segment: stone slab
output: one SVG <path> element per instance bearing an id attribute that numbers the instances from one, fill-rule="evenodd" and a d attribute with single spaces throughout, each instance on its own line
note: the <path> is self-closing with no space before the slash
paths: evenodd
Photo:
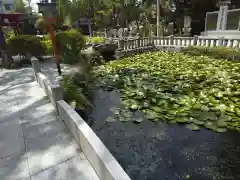
<path id="1" fill-rule="evenodd" d="M 76 156 L 79 151 L 79 147 L 75 141 L 72 137 L 66 130 L 59 121 L 53 121 L 53 122 L 33 127 L 23 128 L 26 140 L 26 144 L 28 151 L 28 159 L 30 170 L 31 175 L 38 173 L 48 168 L 55 166 L 55 165 L 75 156 Z"/>
<path id="2" fill-rule="evenodd" d="M 0 179 L 3 180 L 29 180 L 29 170 L 27 162 L 27 157 L 25 153 L 16 153 L 14 154 L 2 159 L 0 159 Z"/>
<path id="3" fill-rule="evenodd" d="M 62 100 L 57 102 L 58 104 L 59 118 L 64 121 L 66 125 L 82 149 L 89 161 L 100 178 L 106 180 L 130 180 L 129 176 L 125 172 L 120 165 L 105 146 L 88 125 L 65 101 Z"/>
<path id="4" fill-rule="evenodd" d="M 54 110 L 54 108 L 51 103 L 50 105 L 49 102 L 50 101 L 47 101 L 42 103 L 38 106 L 37 106 L 33 109 L 29 109 L 25 111 L 21 114 L 21 120 L 23 127 L 27 127 L 38 126 L 42 124 L 51 123 L 49 122 L 55 121 L 57 120 L 56 113 Z"/>
<path id="5" fill-rule="evenodd" d="M 87 160 L 78 155 L 78 156 L 75 157 L 69 160 L 57 165 L 52 168 L 46 170 L 35 175 L 31 177 L 32 179 L 33 180 L 99 180 L 99 179 L 95 172 L 91 167 Z"/>
<path id="6" fill-rule="evenodd" d="M 20 123 L 20 119 L 14 119 L 6 122 L 0 123 L 0 158 L 2 158 L 17 152 L 20 152 L 25 150 L 24 140 Z"/>

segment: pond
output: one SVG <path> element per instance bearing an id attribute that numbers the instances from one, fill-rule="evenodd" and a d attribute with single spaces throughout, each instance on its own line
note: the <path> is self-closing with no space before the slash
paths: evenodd
<path id="1" fill-rule="evenodd" d="M 109 62 L 101 66 L 96 67 L 95 71 L 97 83 L 93 92 L 93 107 L 87 114 L 86 120 L 128 174 L 134 180 L 157 180 L 162 179 L 177 180 L 181 179 L 208 180 L 235 180 L 240 179 L 240 106 L 240 84 L 239 77 L 240 63 L 236 61 L 217 60 L 206 56 L 191 56 L 180 53 L 155 52 L 157 53 L 147 53 Z"/>
<path id="2" fill-rule="evenodd" d="M 113 107 L 118 107 L 122 106 L 120 100 L 120 93 L 115 91 L 105 91 L 97 88 L 94 92 L 93 104 L 94 106 L 88 113 L 86 120 L 99 137 L 128 174 L 132 180 L 158 180 L 162 179 L 177 180 L 185 179 L 204 180 L 236 180 L 240 179 L 240 148 L 239 133 L 231 131 L 223 133 L 218 133 L 203 128 L 198 131 L 192 131 L 183 126 L 176 124 L 168 124 L 161 121 L 155 122 L 145 120 L 138 124 L 131 122 L 122 122 L 118 121 L 109 123 L 104 120 L 113 114 L 110 110 Z M 131 118 L 139 119 L 137 114 Z"/>

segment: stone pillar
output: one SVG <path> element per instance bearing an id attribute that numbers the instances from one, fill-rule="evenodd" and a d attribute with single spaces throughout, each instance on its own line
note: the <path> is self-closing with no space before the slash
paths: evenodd
<path id="1" fill-rule="evenodd" d="M 193 45 L 196 46 L 197 45 L 198 37 L 199 36 L 195 35 L 193 41 Z"/>
<path id="2" fill-rule="evenodd" d="M 170 37 L 170 45 L 173 46 L 174 44 L 174 36 L 172 35 L 168 36 Z"/>
<path id="3" fill-rule="evenodd" d="M 91 24 L 89 22 L 88 27 L 90 35 L 91 38 L 92 36 L 92 31 Z"/>
<path id="4" fill-rule="evenodd" d="M 39 65 L 39 60 L 38 59 L 34 57 L 35 58 L 31 58 L 31 62 L 33 69 L 35 77 L 35 79 L 38 83 L 37 73 L 41 72 L 40 63 Z"/>
<path id="5" fill-rule="evenodd" d="M 238 29 L 240 32 L 240 17 L 239 17 Z"/>
<path id="6" fill-rule="evenodd" d="M 217 25 L 217 29 L 215 30 L 219 31 L 223 31 L 226 30 L 227 21 L 228 9 L 228 5 L 226 3 L 222 3 L 220 6 L 220 9 L 218 14 Z"/>
<path id="7" fill-rule="evenodd" d="M 59 114 L 58 111 L 57 105 L 57 101 L 63 100 L 63 92 L 62 87 L 58 84 L 52 84 L 51 86 L 52 96 L 54 104 L 54 106 L 56 110 L 57 114 Z"/>
<path id="8" fill-rule="evenodd" d="M 119 47 L 118 48 L 122 50 L 124 49 L 124 40 L 125 39 L 121 38 L 119 40 Z"/>
<path id="9" fill-rule="evenodd" d="M 184 29 L 183 27 L 184 36 L 190 36 L 191 32 L 190 34 L 191 30 L 191 17 L 189 16 L 184 16 Z"/>

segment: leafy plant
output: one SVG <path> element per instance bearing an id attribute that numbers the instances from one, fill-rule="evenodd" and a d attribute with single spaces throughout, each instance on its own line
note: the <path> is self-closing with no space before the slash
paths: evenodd
<path id="1" fill-rule="evenodd" d="M 45 48 L 38 38 L 36 36 L 28 35 L 18 35 L 20 36 L 15 36 L 10 38 L 8 42 L 9 46 L 10 49 L 13 55 L 18 55 L 18 54 L 28 59 L 29 59 L 33 56 L 40 58 L 45 54 Z"/>
<path id="2" fill-rule="evenodd" d="M 91 37 L 88 39 L 89 43 L 94 44 L 103 44 L 104 42 L 104 38 L 102 37 Z"/>
<path id="3" fill-rule="evenodd" d="M 36 28 L 42 31 L 43 32 L 47 32 L 47 22 L 42 18 L 40 18 L 36 20 L 35 28 Z"/>
<path id="4" fill-rule="evenodd" d="M 61 58 L 64 63 L 73 64 L 79 62 L 81 59 L 82 61 L 82 56 L 81 51 L 85 45 L 85 39 L 83 35 L 79 32 L 75 30 L 72 30 L 68 31 L 60 32 L 56 33 L 56 44 L 58 48 L 59 53 L 61 56 Z"/>
<path id="5" fill-rule="evenodd" d="M 77 68 L 74 68 L 70 74 L 66 74 L 62 76 L 61 83 L 62 88 L 63 86 L 64 94 L 64 99 L 77 109 L 80 110 L 85 111 L 91 104 L 89 100 L 91 96 L 91 89 L 93 80 L 92 67 L 90 63 L 89 63 L 86 58 L 84 61 L 80 61 L 77 65 Z"/>
<path id="6" fill-rule="evenodd" d="M 228 129 L 240 130 L 240 62 L 235 61 L 219 60 L 205 56 L 192 56 L 181 53 L 158 52 L 156 53 L 147 53 L 131 57 L 116 61 L 112 61 L 102 66 L 95 68 L 95 72 L 98 77 L 99 86 L 109 89 L 118 89 L 122 94 L 121 99 L 124 106 L 124 111 L 139 112 L 144 113 L 147 118 L 153 121 L 164 121 L 170 123 L 177 123 L 186 125 L 187 129 L 198 130 L 203 127 L 219 132 L 224 132 Z M 126 119 L 131 120 L 131 118 Z"/>
<path id="7" fill-rule="evenodd" d="M 222 59 L 235 60 L 235 59 L 240 57 L 240 52 L 239 48 L 230 48 L 224 47 L 218 46 L 220 47 L 209 47 L 193 46 L 194 47 L 190 47 L 184 50 L 185 53 L 192 55 L 207 56 L 212 57 L 218 59 Z"/>
<path id="8" fill-rule="evenodd" d="M 64 93 L 64 99 L 74 107 L 74 108 L 84 110 L 88 107 L 90 106 L 90 102 L 88 100 L 87 96 L 86 91 L 83 91 L 87 88 L 81 87 L 81 85 L 85 85 L 86 82 L 81 79 L 78 79 L 79 76 L 83 77 L 83 75 L 78 73 L 73 73 L 75 74 L 68 75 L 64 75 L 61 80 L 61 86 L 63 87 Z"/>
<path id="9" fill-rule="evenodd" d="M 41 42 L 45 49 L 45 53 L 48 55 L 54 54 L 53 53 L 52 41 L 50 40 L 45 40 L 45 37 L 44 40 L 41 41 Z"/>

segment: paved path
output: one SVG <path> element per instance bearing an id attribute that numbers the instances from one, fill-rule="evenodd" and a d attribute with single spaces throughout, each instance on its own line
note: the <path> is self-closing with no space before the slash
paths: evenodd
<path id="1" fill-rule="evenodd" d="M 100 180 L 77 144 L 62 122 L 57 120 L 53 107 L 43 91 L 34 80 L 34 79 L 31 67 L 18 70 L 0 70 L 0 180 Z"/>

